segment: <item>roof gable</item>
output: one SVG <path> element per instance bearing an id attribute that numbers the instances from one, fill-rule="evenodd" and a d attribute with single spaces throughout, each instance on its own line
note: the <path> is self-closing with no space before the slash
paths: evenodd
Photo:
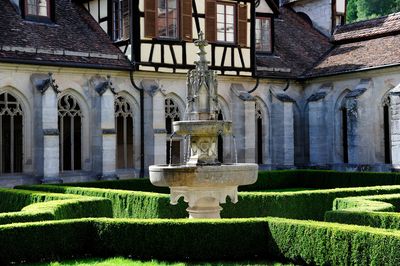
<path id="1" fill-rule="evenodd" d="M 113 44 L 106 34 L 88 12 L 80 4 L 66 0 L 57 0 L 55 9 L 56 11 L 56 19 L 55 23 L 40 23 L 24 20 L 18 13 L 9 0 L 4 0 L 0 2 L 0 31 L 3 35 L 0 39 L 0 60 L 10 62 L 14 60 L 17 62 L 48 62 L 49 65 L 67 63 L 71 65 L 74 64 L 97 67 L 107 67 L 130 68 L 130 64 L 122 52 L 116 47 Z"/>

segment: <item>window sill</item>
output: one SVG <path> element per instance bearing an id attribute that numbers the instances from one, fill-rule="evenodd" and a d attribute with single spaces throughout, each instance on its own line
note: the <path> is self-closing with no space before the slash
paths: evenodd
<path id="1" fill-rule="evenodd" d="M 30 15 L 26 15 L 24 18 L 25 21 L 40 23 L 47 24 L 54 24 L 50 17 L 44 16 L 38 16 Z"/>

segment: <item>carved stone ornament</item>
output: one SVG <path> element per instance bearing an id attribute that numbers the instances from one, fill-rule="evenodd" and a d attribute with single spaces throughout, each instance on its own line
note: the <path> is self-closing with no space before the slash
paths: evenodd
<path id="1" fill-rule="evenodd" d="M 49 72 L 47 77 L 40 74 L 32 74 L 31 79 L 31 81 L 34 87 L 42 94 L 44 94 L 47 90 L 48 88 L 52 88 L 55 93 L 60 93 L 59 89 L 58 91 L 58 86 L 53 78 L 53 74 L 50 72 Z"/>
<path id="2" fill-rule="evenodd" d="M 96 92 L 101 96 L 109 89 L 113 94 L 116 94 L 115 89 L 113 88 L 110 75 L 107 75 L 107 78 L 105 79 L 102 77 L 97 76 L 91 79 L 91 82 Z"/>
<path id="3" fill-rule="evenodd" d="M 310 96 L 307 100 L 309 102 L 315 102 L 325 98 L 325 97 L 327 94 L 327 92 L 323 91 L 319 91 L 315 93 Z"/>

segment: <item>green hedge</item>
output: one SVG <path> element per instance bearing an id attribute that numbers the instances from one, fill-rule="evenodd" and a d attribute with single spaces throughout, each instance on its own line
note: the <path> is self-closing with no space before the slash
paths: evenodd
<path id="1" fill-rule="evenodd" d="M 378 186 L 387 185 L 400 185 L 400 173 L 392 173 L 352 172 L 343 172 L 323 170 L 275 170 L 271 171 L 259 171 L 257 183 L 251 185 L 238 187 L 240 191 L 260 191 L 277 189 L 296 188 L 315 188 L 322 189 L 353 187 Z M 169 194 L 169 188 L 153 186 L 147 177 L 143 179 L 113 180 L 109 181 L 101 181 L 77 183 L 62 184 L 62 186 L 70 186 L 89 187 L 139 191 L 162 193 Z"/>
<path id="2" fill-rule="evenodd" d="M 395 185 L 400 185 L 400 173 L 390 173 L 358 172 L 343 172 L 324 170 L 278 170 L 274 171 L 260 171 L 259 173 L 257 182 L 251 185 L 238 187 L 242 191 L 260 191 L 273 189 L 294 188 L 311 188 L 326 189 L 335 188 L 358 187 L 374 186 Z"/>
<path id="3" fill-rule="evenodd" d="M 33 203 L 40 202 L 44 202 L 53 200 L 68 199 L 72 199 L 71 195 L 64 195 L 53 193 L 47 193 L 31 191 L 12 189 L 0 188 L 0 213 L 7 212 L 11 212 L 20 211 L 24 207 Z"/>
<path id="4" fill-rule="evenodd" d="M 325 221 L 351 224 L 364 225 L 382 228 L 400 230 L 400 213 L 398 213 L 400 205 L 400 194 L 394 194 L 392 195 L 383 195 L 363 197 L 357 197 L 339 198 L 334 200 L 333 210 L 325 213 Z"/>
<path id="5" fill-rule="evenodd" d="M 335 198 L 370 195 L 400 193 L 400 186 L 383 186 L 381 187 L 348 188 L 290 192 L 243 192 L 239 193 L 239 200 L 236 204 L 228 203 L 222 205 L 223 209 L 220 215 L 224 218 L 237 218 L 260 217 L 273 216 L 278 217 L 298 219 L 324 220 L 324 213 L 332 209 L 332 203 Z M 38 186 L 27 186 L 26 189 L 63 193 L 77 194 L 87 196 L 104 197 L 110 199 L 113 205 L 113 213 L 115 218 L 179 218 L 188 217 L 185 208 L 187 208 L 187 204 L 181 201 L 177 206 L 170 205 L 168 195 L 154 193 L 91 188 L 70 187 L 49 185 L 40 185 Z"/>
<path id="6" fill-rule="evenodd" d="M 68 220 L 48 222 L 7 225 L 0 226 L 0 264 L 24 261 L 55 260 L 85 256 L 129 256 L 140 259 L 154 259 L 188 261 L 193 261 L 246 260 L 275 259 L 289 260 L 301 264 L 332 265 L 397 265 L 400 260 L 400 232 L 381 229 L 310 221 L 302 221 L 277 218 L 210 220 L 184 220 L 99 219 Z"/>
<path id="7" fill-rule="evenodd" d="M 120 218 L 183 218 L 187 216 L 186 210 L 187 206 L 182 201 L 176 206 L 172 206 L 170 203 L 169 195 L 164 194 L 136 191 L 128 191 L 111 189 L 91 188 L 73 187 L 49 185 L 36 185 L 34 186 L 21 186 L 18 188 L 33 190 L 59 193 L 74 194 L 85 196 L 106 198 L 112 201 L 113 217 Z"/>
<path id="8" fill-rule="evenodd" d="M 67 219 L 87 217 L 112 217 L 112 208 L 111 201 L 103 198 L 85 197 L 74 195 L 42 192 L 10 189 L 0 189 L 1 206 L 3 210 L 12 210 L 12 212 L 4 212 L 0 213 L 0 224 L 4 224 L 24 222 L 28 222 L 48 220 L 52 220 Z"/>
<path id="9" fill-rule="evenodd" d="M 57 184 L 57 186 L 71 186 L 86 187 L 101 188 L 110 189 L 125 190 L 138 191 L 158 193 L 169 194 L 171 190 L 167 187 L 158 187 L 153 185 L 148 178 L 135 178 L 137 179 L 115 180 L 109 180 L 90 182 L 71 183 Z"/>
<path id="10" fill-rule="evenodd" d="M 332 210 L 332 202 L 337 198 L 356 196 L 387 194 L 400 193 L 400 186 L 384 186 L 380 187 L 344 188 L 336 189 L 314 190 L 309 191 L 287 192 L 245 192 L 239 193 L 239 201 L 235 204 L 224 204 L 222 215 L 225 217 L 237 217 L 241 218 L 252 217 L 261 217 L 272 216 L 286 218 L 312 220 L 324 220 L 324 215 L 326 211 Z"/>

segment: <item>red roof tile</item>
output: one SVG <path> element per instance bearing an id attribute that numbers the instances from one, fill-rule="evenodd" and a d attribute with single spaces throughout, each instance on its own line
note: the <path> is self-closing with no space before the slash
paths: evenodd
<path id="1" fill-rule="evenodd" d="M 271 77 L 296 78 L 309 69 L 331 48 L 328 38 L 315 29 L 302 18 L 289 8 L 282 7 L 280 10 L 280 16 L 274 20 L 275 38 L 274 50 L 274 55 L 257 55 L 256 60 L 258 76 Z"/>
<path id="2" fill-rule="evenodd" d="M 34 63 L 34 60 L 48 64 L 56 64 L 81 65 L 87 67 L 118 68 L 129 69 L 131 65 L 129 61 L 118 48 L 114 46 L 106 34 L 86 10 L 79 4 L 66 0 L 56 0 L 56 14 L 55 23 L 40 23 L 24 20 L 17 12 L 11 4 L 9 0 L 1 0 L 0 5 L 0 61 L 7 62 L 11 62 L 14 60 L 18 62 Z"/>
<path id="3" fill-rule="evenodd" d="M 384 36 L 392 35 L 400 32 L 400 12 L 386 16 L 375 19 L 349 24 L 344 25 L 336 29 L 333 35 L 332 40 L 337 43 L 349 42 L 359 40 L 377 38 Z"/>

